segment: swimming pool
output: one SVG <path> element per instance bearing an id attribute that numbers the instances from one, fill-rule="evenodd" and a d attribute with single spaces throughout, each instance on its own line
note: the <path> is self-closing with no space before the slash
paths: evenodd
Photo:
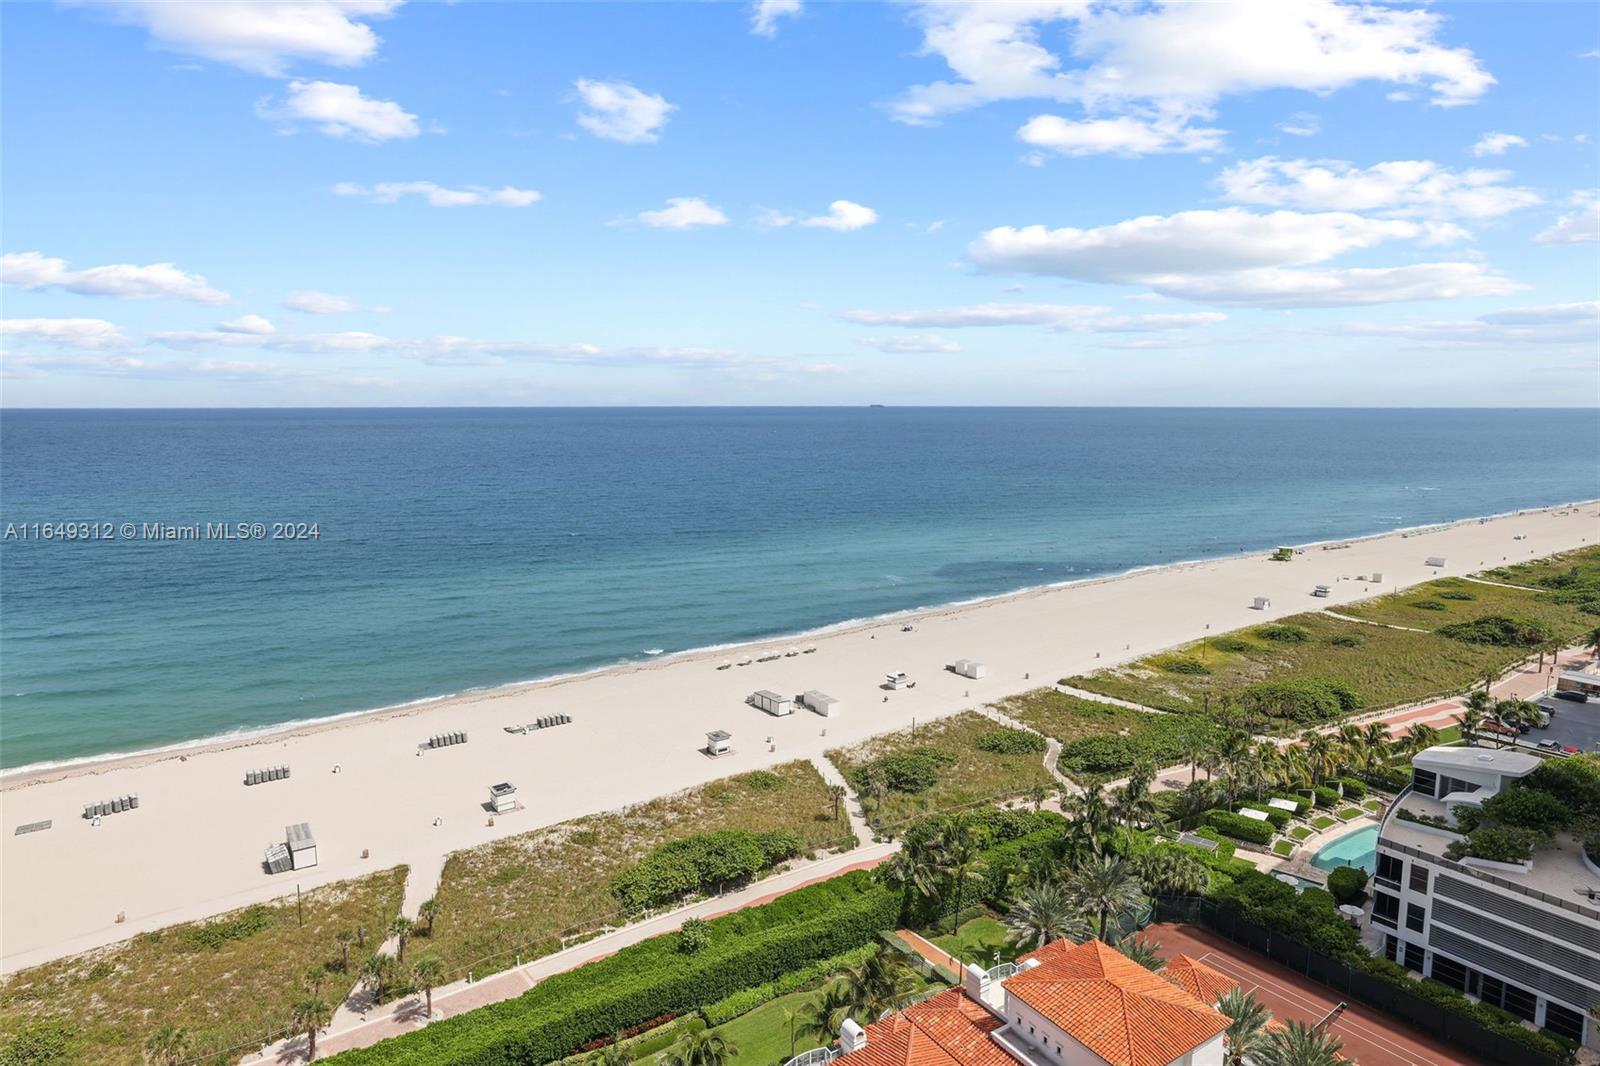
<path id="1" fill-rule="evenodd" d="M 1346 865 L 1358 867 L 1370 874 L 1376 870 L 1376 845 L 1379 831 L 1377 826 L 1367 826 L 1338 838 L 1319 849 L 1311 860 L 1311 864 L 1319 869 L 1330 870 Z"/>

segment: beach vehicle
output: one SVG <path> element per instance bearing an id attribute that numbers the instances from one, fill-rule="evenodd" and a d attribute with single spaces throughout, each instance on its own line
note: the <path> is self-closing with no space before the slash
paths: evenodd
<path id="1" fill-rule="evenodd" d="M 1326 598 L 1330 596 L 1331 592 L 1330 586 L 1323 584 L 1319 584 L 1314 587 L 1312 595 L 1316 597 Z"/>
<path id="2" fill-rule="evenodd" d="M 1538 748 L 1551 751 L 1560 751 L 1561 747 L 1560 743 L 1552 739 L 1547 738 L 1538 742 Z"/>
<path id="3" fill-rule="evenodd" d="M 1292 561 L 1295 553 L 1293 548 L 1288 546 L 1281 546 L 1276 548 L 1270 557 L 1271 561 Z"/>
<path id="4" fill-rule="evenodd" d="M 892 690 L 907 689 L 915 687 L 916 682 L 909 679 L 907 674 L 902 671 L 886 673 L 884 687 Z"/>

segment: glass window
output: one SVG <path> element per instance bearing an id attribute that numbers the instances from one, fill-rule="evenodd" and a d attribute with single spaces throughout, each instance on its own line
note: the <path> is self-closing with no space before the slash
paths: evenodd
<path id="1" fill-rule="evenodd" d="M 1407 904 L 1406 926 L 1409 930 L 1423 932 L 1425 923 L 1426 909 L 1415 904 Z"/>
<path id="2" fill-rule="evenodd" d="M 1378 879 L 1390 882 L 1396 885 L 1400 884 L 1404 874 L 1404 862 L 1398 857 L 1390 853 L 1379 851 L 1377 858 L 1376 875 Z"/>
<path id="3" fill-rule="evenodd" d="M 1547 1001 L 1545 1028 L 1551 1032 L 1576 1042 L 1581 1042 L 1583 1033 L 1584 1019 L 1581 1014 L 1556 1004 Z"/>
<path id="4" fill-rule="evenodd" d="M 1436 795 L 1437 777 L 1434 772 L 1413 767 L 1412 785 L 1415 791 L 1431 797 Z"/>
<path id="5" fill-rule="evenodd" d="M 1390 961 L 1396 961 L 1399 947 L 1401 943 L 1398 938 L 1391 934 L 1385 934 L 1384 938 L 1385 950 L 1385 957 Z"/>
<path id="6" fill-rule="evenodd" d="M 1399 898 L 1382 892 L 1375 892 L 1373 898 L 1372 921 L 1390 928 L 1397 927 L 1400 908 Z"/>
<path id="7" fill-rule="evenodd" d="M 1427 868 L 1414 862 L 1411 868 L 1409 886 L 1412 891 L 1425 894 L 1428 890 L 1429 872 Z"/>
<path id="8" fill-rule="evenodd" d="M 1410 943 L 1404 943 L 1399 961 L 1407 969 L 1419 973 L 1423 971 L 1426 951 L 1424 947 L 1418 944 Z"/>
<path id="9" fill-rule="evenodd" d="M 1431 971 L 1432 978 L 1459 991 L 1465 991 L 1467 984 L 1467 967 L 1451 958 L 1435 953 Z"/>
<path id="10" fill-rule="evenodd" d="M 1497 978 L 1483 975 L 1480 997 L 1483 1001 L 1499 1007 L 1519 1017 L 1532 1021 L 1535 1015 L 1537 1001 L 1534 994 Z"/>

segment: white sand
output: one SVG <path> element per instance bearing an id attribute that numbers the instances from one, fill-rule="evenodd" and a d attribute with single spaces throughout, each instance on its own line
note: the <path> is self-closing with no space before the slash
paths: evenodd
<path id="1" fill-rule="evenodd" d="M 1287 565 L 1252 556 L 1169 567 L 921 613 L 913 633 L 900 632 L 902 619 L 747 648 L 755 656 L 815 642 L 817 653 L 718 671 L 716 664 L 741 655 L 722 651 L 670 658 L 561 681 L 520 686 L 360 717 L 251 742 L 134 758 L 4 779 L 0 788 L 0 968 L 7 972 L 157 928 L 402 863 L 433 872 L 445 853 L 532 828 L 645 800 L 711 779 L 805 756 L 1193 639 L 1305 610 L 1349 602 L 1434 577 L 1423 559 L 1443 555 L 1448 575 L 1548 554 L 1600 539 L 1600 515 L 1591 504 L 1364 540 L 1336 550 L 1310 549 Z M 312 824 L 322 861 L 315 869 L 270 876 L 262 872 L 263 847 L 300 820 Z M 843 715 L 827 721 L 805 710 L 778 720 L 743 704 L 748 693 L 763 687 L 790 694 L 817 687 L 843 700 Z M 517 784 L 525 809 L 486 826 L 487 787 L 498 780 Z M 142 806 L 92 826 L 80 817 L 84 803 L 137 792 Z M 501 727 L 556 713 L 571 714 L 574 723 L 524 736 L 504 733 Z M 699 752 L 707 729 L 732 731 L 736 753 L 715 761 Z M 469 743 L 417 755 L 417 744 L 449 729 L 469 731 Z M 291 763 L 290 780 L 243 787 L 247 769 Z M 965 656 L 986 662 L 990 676 L 975 682 L 944 671 L 945 664 Z M 906 670 L 919 685 L 888 695 L 879 688 L 886 670 Z M 14 837 L 18 824 L 53 818 L 51 830 Z M 1352 578 L 1376 570 L 1385 578 L 1377 588 Z M 1309 595 L 1319 582 L 1334 586 L 1327 601 Z M 1270 596 L 1270 611 L 1251 610 L 1252 596 Z"/>

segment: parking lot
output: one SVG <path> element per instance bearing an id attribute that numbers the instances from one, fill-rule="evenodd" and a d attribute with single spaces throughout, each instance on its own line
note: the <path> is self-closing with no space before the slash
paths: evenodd
<path id="1" fill-rule="evenodd" d="M 1545 728 L 1535 728 L 1521 738 L 1522 743 L 1536 745 L 1545 740 L 1554 741 L 1563 747 L 1570 745 L 1587 752 L 1600 751 L 1600 699 L 1592 698 L 1585 703 L 1547 696 L 1536 700 L 1538 705 L 1551 713 L 1551 724 Z"/>

